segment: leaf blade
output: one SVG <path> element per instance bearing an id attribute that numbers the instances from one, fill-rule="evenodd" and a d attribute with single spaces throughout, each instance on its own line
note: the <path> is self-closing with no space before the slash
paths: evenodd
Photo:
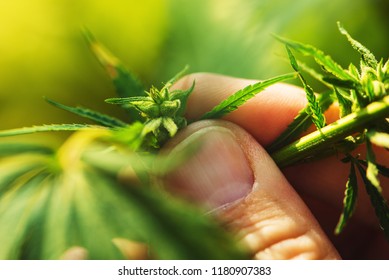
<path id="1" fill-rule="evenodd" d="M 294 141 L 304 132 L 312 125 L 312 120 L 308 112 L 307 113 L 308 107 L 303 108 L 294 119 L 280 135 L 267 147 L 267 151 L 270 153 L 274 152 Z M 318 102 L 320 107 L 323 112 L 325 112 L 333 102 L 333 99 L 329 92 L 324 92 L 318 96 Z"/>
<path id="2" fill-rule="evenodd" d="M 0 137 L 17 136 L 17 135 L 30 134 L 40 132 L 66 131 L 75 131 L 87 129 L 107 129 L 104 127 L 95 125 L 83 124 L 53 124 L 49 125 L 44 125 L 28 127 L 13 129 L 6 130 L 0 131 Z"/>
<path id="3" fill-rule="evenodd" d="M 44 99 L 50 104 L 54 106 L 64 110 L 80 116 L 91 120 L 101 125 L 113 128 L 114 127 L 123 127 L 127 125 L 126 123 L 118 119 L 102 113 L 87 108 L 79 107 L 73 107 L 62 104 L 48 98 Z"/>
<path id="4" fill-rule="evenodd" d="M 304 89 L 306 93 L 306 97 L 308 101 L 308 106 L 307 111 L 311 117 L 313 122 L 317 128 L 318 129 L 319 129 L 323 128 L 326 124 L 324 115 L 314 93 L 313 89 L 308 85 L 306 81 L 302 75 L 299 71 L 299 67 L 296 60 L 288 46 L 286 44 L 286 48 L 288 55 L 289 59 L 293 69 L 297 72 L 299 78 L 303 85 Z"/>
<path id="5" fill-rule="evenodd" d="M 389 241 L 389 207 L 386 200 L 382 195 L 380 191 L 375 187 L 367 177 L 366 173 L 362 166 L 359 163 L 357 166 L 366 188 L 366 190 L 370 198 L 372 205 L 373 206 L 381 227 L 387 240 Z"/>
<path id="6" fill-rule="evenodd" d="M 115 86 L 116 91 L 119 97 L 139 96 L 144 95 L 144 90 L 143 86 L 133 73 L 132 73 L 121 63 L 117 57 L 116 57 L 99 42 L 95 38 L 90 31 L 85 29 L 83 33 L 89 47 L 92 51 L 98 60 L 105 69 L 112 80 Z"/>
<path id="7" fill-rule="evenodd" d="M 350 173 L 349 174 L 348 180 L 346 184 L 345 194 L 343 202 L 343 210 L 335 229 L 335 234 L 340 234 L 343 230 L 346 224 L 353 214 L 355 210 L 358 193 L 358 189 L 357 178 L 356 174 L 355 165 L 353 161 L 351 161 Z"/>
<path id="8" fill-rule="evenodd" d="M 347 31 L 341 24 L 340 22 L 337 22 L 338 28 L 341 34 L 345 36 L 346 36 L 352 47 L 356 50 L 361 54 L 364 61 L 371 67 L 376 68 L 378 63 L 378 62 L 373 53 L 367 48 L 359 42 L 351 37 L 351 36 Z"/>
<path id="9" fill-rule="evenodd" d="M 376 145 L 384 148 L 389 149 L 389 134 L 381 132 L 374 131 L 370 131 L 367 133 L 368 139 L 369 137 L 370 142 Z"/>
<path id="10" fill-rule="evenodd" d="M 294 78 L 296 77 L 295 73 L 289 73 L 265 80 L 246 87 L 236 92 L 221 102 L 217 105 L 210 111 L 204 114 L 200 119 L 202 120 L 207 119 L 211 119 L 220 118 L 225 115 L 237 109 L 241 105 L 254 96 L 263 90 L 267 87 L 278 82 L 279 82 Z"/>
<path id="11" fill-rule="evenodd" d="M 367 152 L 366 157 L 367 164 L 366 175 L 367 178 L 376 189 L 380 192 L 382 192 L 381 186 L 380 185 L 380 181 L 378 177 L 379 172 L 376 163 L 375 156 L 374 152 L 372 148 L 371 142 L 367 139 L 366 142 L 366 148 Z"/>
<path id="12" fill-rule="evenodd" d="M 310 45 L 301 43 L 291 40 L 275 35 L 276 39 L 277 39 L 286 45 L 290 48 L 306 56 L 310 56 L 315 58 L 316 62 L 321 65 L 324 69 L 332 74 L 337 77 L 343 80 L 350 80 L 358 82 L 355 78 L 346 71 L 339 65 L 329 56 L 322 51 Z"/>

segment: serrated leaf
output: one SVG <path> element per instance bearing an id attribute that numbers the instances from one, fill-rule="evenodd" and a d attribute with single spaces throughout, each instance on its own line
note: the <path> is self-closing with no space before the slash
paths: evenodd
<path id="1" fill-rule="evenodd" d="M 346 80 L 351 80 L 357 82 L 357 80 L 333 60 L 330 56 L 326 55 L 320 50 L 310 45 L 301 43 L 277 36 L 275 36 L 276 38 L 290 48 L 306 56 L 310 56 L 314 58 L 318 64 L 322 66 L 326 71 L 341 79 Z"/>
<path id="2" fill-rule="evenodd" d="M 296 71 L 303 85 L 306 95 L 308 102 L 308 112 L 311 116 L 312 117 L 312 121 L 318 129 L 319 129 L 323 128 L 326 124 L 325 122 L 325 118 L 322 112 L 319 104 L 316 98 L 315 94 L 313 90 L 306 82 L 306 81 L 302 75 L 299 71 L 299 68 L 296 60 L 288 46 L 286 45 L 287 50 L 290 63 L 295 71 Z"/>
<path id="3" fill-rule="evenodd" d="M 327 76 L 323 77 L 323 81 L 334 86 L 347 89 L 354 89 L 358 86 L 354 81 L 350 80 L 345 80 L 339 79 L 335 77 L 325 77 Z"/>
<path id="4" fill-rule="evenodd" d="M 373 207 L 374 207 L 376 215 L 377 216 L 380 223 L 380 225 L 384 232 L 385 237 L 389 242 L 389 207 L 386 200 L 385 199 L 382 195 L 380 191 L 375 187 L 367 177 L 366 173 L 362 166 L 358 164 L 357 167 L 365 185 L 366 190 L 370 198 Z"/>
<path id="5" fill-rule="evenodd" d="M 346 36 L 348 40 L 354 49 L 358 51 L 362 56 L 363 60 L 367 63 L 367 65 L 371 67 L 376 68 L 378 63 L 375 57 L 371 51 L 369 50 L 363 45 L 359 42 L 352 38 L 350 34 L 346 31 L 340 23 L 341 22 L 337 22 L 338 28 L 341 34 Z"/>
<path id="6" fill-rule="evenodd" d="M 370 131 L 367 133 L 368 139 L 369 137 L 370 142 L 376 145 L 384 148 L 389 149 L 389 134 L 381 132 L 374 131 Z"/>
<path id="7" fill-rule="evenodd" d="M 117 95 L 121 97 L 140 96 L 145 95 L 144 88 L 139 79 L 123 65 L 117 57 L 116 57 L 94 38 L 94 36 L 88 30 L 84 30 L 84 36 L 88 43 L 90 48 L 100 63 L 105 69 L 112 81 L 114 85 Z M 135 120 L 139 119 L 139 115 L 133 112 L 129 112 L 132 119 Z M 126 108 L 125 106 L 122 107 Z"/>
<path id="8" fill-rule="evenodd" d="M 303 108 L 294 119 L 275 141 L 267 147 L 267 152 L 272 153 L 286 145 L 296 140 L 304 132 L 312 125 L 312 120 L 308 111 L 308 107 Z M 317 99 L 322 111 L 325 112 L 333 102 L 333 98 L 329 91 L 324 93 L 320 94 Z"/>
<path id="9" fill-rule="evenodd" d="M 59 108 L 80 116 L 91 120 L 99 124 L 104 126 L 113 128 L 114 127 L 123 127 L 127 125 L 126 123 L 118 119 L 96 111 L 89 109 L 81 107 L 73 107 L 67 106 L 47 98 L 45 98 L 47 102 Z"/>
<path id="10" fill-rule="evenodd" d="M 316 98 L 315 94 L 313 90 L 306 82 L 304 78 L 300 75 L 301 80 L 305 91 L 309 106 L 309 113 L 312 117 L 312 121 L 315 125 L 317 129 L 319 129 L 323 128 L 326 124 L 325 117 L 316 99 Z"/>
<path id="11" fill-rule="evenodd" d="M 136 102 L 153 102 L 153 100 L 151 97 L 145 96 L 135 96 L 133 97 L 115 98 L 111 98 L 105 99 L 105 102 L 111 104 L 123 105 L 127 105 Z"/>
<path id="12" fill-rule="evenodd" d="M 238 91 L 217 105 L 210 111 L 204 114 L 200 119 L 211 119 L 220 118 L 229 113 L 235 110 L 240 106 L 244 104 L 245 102 L 259 93 L 269 86 L 278 82 L 284 81 L 286 80 L 295 78 L 297 74 L 289 73 L 265 80 L 246 87 Z"/>
<path id="13" fill-rule="evenodd" d="M 343 230 L 348 220 L 350 219 L 354 212 L 356 205 L 357 198 L 358 194 L 358 187 L 355 166 L 353 162 L 351 162 L 350 172 L 349 175 L 348 180 L 346 184 L 345 196 L 343 202 L 344 206 L 343 207 L 343 211 L 341 215 L 337 225 L 335 229 L 335 234 L 340 234 Z"/>
<path id="14" fill-rule="evenodd" d="M 105 164 L 101 154 L 114 153 L 121 158 L 131 157 L 127 150 L 117 149 L 102 143 L 96 146 L 92 144 L 83 151 L 76 151 L 81 155 L 90 153 L 98 155 L 91 159 L 84 157 L 73 158 L 74 147 L 68 145 L 70 152 L 62 152 L 60 156 L 69 156 L 74 161 L 72 165 L 62 166 L 55 153 L 47 155 L 26 154 L 10 155 L 0 162 L 0 236 L 0 259 L 57 259 L 69 248 L 75 246 L 85 247 L 90 259 L 119 259 L 124 257 L 112 241 L 118 237 L 148 244 L 153 258 L 168 259 L 240 259 L 247 256 L 229 235 L 209 216 L 204 215 L 200 210 L 176 198 L 170 196 L 159 188 L 140 187 L 118 180 L 117 176 L 122 169 L 113 169 Z M 74 135 L 75 139 L 83 142 L 88 136 L 87 132 Z M 100 155 L 100 164 L 95 164 Z"/>
<path id="15" fill-rule="evenodd" d="M 378 176 L 379 171 L 376 164 L 375 155 L 370 142 L 368 139 L 366 142 L 366 148 L 367 152 L 366 157 L 367 164 L 366 175 L 367 178 L 376 189 L 380 192 L 382 191 L 381 189 L 380 182 Z"/>
<path id="16" fill-rule="evenodd" d="M 94 125 L 84 124 L 53 124 L 49 125 L 44 125 L 28 127 L 22 128 L 12 129 L 0 131 L 0 137 L 16 136 L 19 135 L 35 133 L 40 132 L 66 131 L 75 131 L 89 129 L 104 129 L 104 127 Z"/>
<path id="17" fill-rule="evenodd" d="M 338 102 L 340 110 L 340 118 L 341 118 L 351 113 L 352 111 L 352 103 L 350 99 L 339 91 L 335 86 L 334 88 L 334 92 Z"/>

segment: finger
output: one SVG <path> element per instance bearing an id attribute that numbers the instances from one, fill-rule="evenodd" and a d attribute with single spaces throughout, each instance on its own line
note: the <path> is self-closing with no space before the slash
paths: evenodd
<path id="1" fill-rule="evenodd" d="M 170 156 L 195 143 L 201 141 L 200 150 L 182 166 L 176 170 L 166 178 L 171 191 L 214 210 L 214 214 L 219 216 L 224 222 L 252 252 L 255 258 L 260 259 L 335 259 L 340 257 L 321 229 L 316 220 L 276 166 L 264 149 L 245 131 L 232 123 L 221 121 L 203 121 L 191 125 L 180 133 L 166 148 L 170 150 Z"/>
<path id="2" fill-rule="evenodd" d="M 285 84 L 277 84 L 269 87 L 233 112 L 224 118 L 237 124 L 252 134 L 259 143 L 265 146 L 274 141 L 306 104 L 305 92 L 300 88 Z M 340 162 L 339 157 L 335 155 L 324 160 L 292 167 L 285 170 L 286 176 L 300 193 L 319 198 L 336 207 L 341 211 L 344 194 L 344 188 L 349 172 L 349 166 Z M 188 88 L 195 79 L 196 86 L 188 101 L 187 116 L 191 119 L 197 119 L 203 114 L 211 109 L 220 102 L 243 87 L 257 82 L 253 80 L 239 79 L 214 74 L 198 73 L 184 77 L 176 83 L 175 88 Z M 361 188 L 358 208 L 355 216 L 369 224 L 376 226 L 376 220 L 371 219 L 375 212 L 370 205 L 369 198 Z M 338 109 L 333 105 L 326 113 L 326 118 L 329 123 L 337 119 Z M 377 150 L 377 162 L 389 166 L 389 158 L 386 153 L 381 150 Z M 381 178 L 382 186 L 389 186 L 389 179 Z M 389 198 L 389 188 L 384 188 L 384 195 Z M 355 153 L 364 153 L 363 147 Z"/>

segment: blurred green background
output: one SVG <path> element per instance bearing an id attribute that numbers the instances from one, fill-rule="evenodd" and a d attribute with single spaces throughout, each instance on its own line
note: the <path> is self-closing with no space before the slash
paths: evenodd
<path id="1" fill-rule="evenodd" d="M 12 1 L 0 0 L 0 129 L 41 124 L 79 122 L 83 120 L 47 105 L 41 97 L 45 96 L 68 105 L 81 105 L 120 116 L 115 106 L 105 104 L 103 100 L 114 95 L 114 90 L 103 70 L 88 49 L 80 31 L 85 26 L 148 85 L 153 84 L 158 86 L 188 64 L 191 72 L 212 72 L 248 78 L 261 79 L 291 71 L 290 66 L 280 56 L 284 56 L 284 48 L 270 35 L 273 33 L 314 45 L 323 50 L 344 66 L 352 60 L 357 61 L 358 57 L 337 30 L 336 21 L 341 21 L 348 31 L 380 57 L 388 58 L 389 32 L 389 22 L 385 11 L 389 11 L 389 0 L 297 0 L 293 1 L 279 0 L 145 0 L 141 1 L 123 0 L 98 1 L 88 0 L 16 0 Z M 41 134 L 43 138 L 57 138 L 52 134 Z M 317 84 L 315 90 L 321 90 Z"/>

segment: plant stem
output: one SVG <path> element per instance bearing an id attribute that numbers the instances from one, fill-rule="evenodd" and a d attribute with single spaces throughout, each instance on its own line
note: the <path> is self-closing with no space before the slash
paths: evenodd
<path id="1" fill-rule="evenodd" d="M 385 96 L 382 100 L 371 103 L 363 109 L 357 112 L 348 115 L 340 119 L 339 120 L 303 137 L 289 145 L 275 152 L 271 156 L 280 168 L 285 167 L 312 157 L 319 153 L 327 150 L 333 148 L 335 143 L 365 128 L 370 124 L 382 119 L 389 117 L 389 96 Z"/>

